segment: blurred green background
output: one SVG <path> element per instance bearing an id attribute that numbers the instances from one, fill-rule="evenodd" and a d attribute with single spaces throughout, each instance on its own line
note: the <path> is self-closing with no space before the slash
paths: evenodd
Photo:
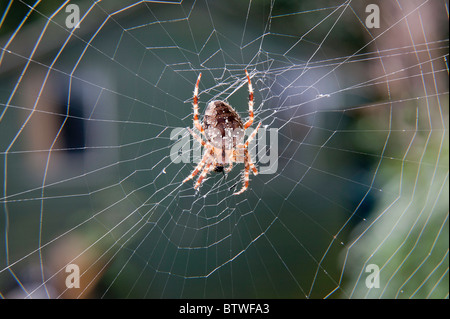
<path id="1" fill-rule="evenodd" d="M 69 1 L 80 6 L 80 29 L 66 28 L 66 3 L 50 1 L 2 1 L 0 5 L 0 296 L 7 298 L 232 298 L 448 298 L 448 13 L 448 1 L 292 1 L 231 1 L 136 2 L 132 1 Z M 232 196 L 234 184 L 239 183 L 242 165 L 237 165 L 227 177 L 212 174 L 197 194 L 190 183 L 181 184 L 194 165 L 170 162 L 171 129 L 192 126 L 192 94 L 199 71 L 203 74 L 200 86 L 200 113 L 211 99 L 227 100 L 246 119 L 248 105 L 244 69 L 251 71 L 255 92 L 255 121 L 269 128 L 278 128 L 279 162 L 276 174 L 252 176 L 249 190 L 241 196 Z M 81 267 L 81 288 L 67 290 L 65 266 L 73 262 Z M 377 2 L 380 8 L 380 29 L 366 28 L 366 5 Z M 365 267 L 371 263 L 380 267 L 380 288 L 367 289 Z"/>

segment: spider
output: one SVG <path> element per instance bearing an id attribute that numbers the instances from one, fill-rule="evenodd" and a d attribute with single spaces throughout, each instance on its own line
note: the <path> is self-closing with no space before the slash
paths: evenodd
<path id="1" fill-rule="evenodd" d="M 193 123 L 200 133 L 205 137 L 206 141 L 188 128 L 191 135 L 201 143 L 205 148 L 204 156 L 197 166 L 189 176 L 182 181 L 184 183 L 192 179 L 199 173 L 200 174 L 195 184 L 194 189 L 198 189 L 209 172 L 230 172 L 234 163 L 243 158 L 244 164 L 243 185 L 241 189 L 233 194 L 236 195 L 242 194 L 248 188 L 250 169 L 256 175 L 259 173 L 255 166 L 248 151 L 248 145 L 254 138 L 261 124 L 261 121 L 244 144 L 243 141 L 243 132 L 252 125 L 254 119 L 253 106 L 253 90 L 249 74 L 246 69 L 245 72 L 248 82 L 249 98 L 248 104 L 249 110 L 249 119 L 244 124 L 239 115 L 230 105 L 223 101 L 219 100 L 210 102 L 206 108 L 202 124 L 200 124 L 198 116 L 198 89 L 201 76 L 200 72 L 194 89 L 193 104 Z M 234 135 L 230 133 L 239 133 Z"/>

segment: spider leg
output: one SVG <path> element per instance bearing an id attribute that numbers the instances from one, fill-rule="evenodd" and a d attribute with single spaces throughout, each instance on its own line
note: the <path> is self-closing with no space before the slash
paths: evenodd
<path id="1" fill-rule="evenodd" d="M 244 129 L 246 129 L 252 125 L 254 118 L 253 106 L 254 102 L 253 101 L 254 95 L 252 86 L 249 74 L 248 73 L 246 69 L 245 72 L 248 81 L 249 99 L 249 103 L 248 101 L 249 109 L 249 119 L 244 125 Z"/>
<path id="2" fill-rule="evenodd" d="M 252 133 L 244 144 L 239 144 L 235 146 L 238 148 L 244 148 L 246 149 L 250 143 L 255 137 L 259 128 L 260 128 L 261 124 L 261 121 Z"/>
<path id="3" fill-rule="evenodd" d="M 246 157 L 245 162 L 244 177 L 243 186 L 240 191 L 233 193 L 233 195 L 238 195 L 243 193 L 248 188 L 249 182 L 249 172 L 250 166 Z"/>
<path id="4" fill-rule="evenodd" d="M 248 147 L 249 143 L 254 139 L 257 133 L 257 132 L 261 125 L 261 122 L 259 122 L 258 126 L 256 128 L 252 133 L 247 140 L 247 142 L 245 144 L 246 147 Z"/>
<path id="5" fill-rule="evenodd" d="M 210 155 L 210 154 L 208 151 L 203 157 L 202 159 L 198 164 L 194 170 L 188 177 L 184 179 L 182 183 L 184 183 L 192 179 L 200 172 L 207 161 Z"/>
<path id="6" fill-rule="evenodd" d="M 228 165 L 224 170 L 227 174 L 228 173 L 232 170 L 233 166 L 233 161 L 230 160 L 229 164 Z"/>
<path id="7" fill-rule="evenodd" d="M 212 163 L 207 163 L 201 174 L 198 179 L 194 187 L 194 189 L 198 189 L 198 188 L 201 184 L 204 178 L 205 178 L 207 174 L 211 169 Z"/>
<path id="8" fill-rule="evenodd" d="M 194 170 L 188 177 L 184 179 L 182 183 L 184 183 L 194 178 L 203 167 L 205 163 L 205 158 L 203 158 L 199 163 Z"/>
<path id="9" fill-rule="evenodd" d="M 194 120 L 193 119 L 194 125 L 202 134 L 204 134 L 204 130 L 199 121 L 198 100 L 198 92 L 199 84 L 201 77 L 202 74 L 200 73 L 197 80 L 194 90 L 193 102 Z"/>
<path id="10" fill-rule="evenodd" d="M 202 146 L 206 146 L 207 144 L 204 140 L 193 131 L 189 128 L 187 128 L 191 135 L 200 143 L 201 143 Z"/>
<path id="11" fill-rule="evenodd" d="M 248 149 L 245 149 L 245 153 L 246 159 L 248 163 L 250 168 L 255 176 L 258 174 L 258 171 L 256 167 L 252 161 L 251 157 L 248 151 Z"/>

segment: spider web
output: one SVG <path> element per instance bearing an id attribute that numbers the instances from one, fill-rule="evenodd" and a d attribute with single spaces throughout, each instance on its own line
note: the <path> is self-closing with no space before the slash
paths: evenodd
<path id="1" fill-rule="evenodd" d="M 77 1 L 80 12 L 79 28 L 67 27 L 68 2 L 22 1 L 4 1 L 0 6 L 0 205 L 0 296 L 6 298 L 381 298 L 448 298 L 448 1 L 434 0 L 402 1 L 225 1 Z M 260 170 L 271 166 L 276 172 L 251 176 L 248 191 L 236 197 L 233 193 L 242 183 L 243 164 L 237 164 L 229 174 L 210 173 L 197 192 L 192 182 L 182 183 L 196 165 L 170 153 L 182 137 L 172 132 L 192 126 L 192 94 L 197 76 L 201 71 L 199 105 L 201 116 L 208 102 L 217 99 L 228 101 L 245 120 L 248 114 L 245 68 L 250 72 L 255 93 L 255 125 L 261 121 L 267 140 L 267 153 L 276 154 L 276 162 L 255 162 Z M 380 6 L 380 28 L 368 28 L 366 7 L 374 2 Z M 79 267 L 80 288 L 67 287 L 68 265 Z M 378 284 L 371 276 L 368 265 L 379 268 Z M 278 134 L 269 136 L 270 128 Z"/>

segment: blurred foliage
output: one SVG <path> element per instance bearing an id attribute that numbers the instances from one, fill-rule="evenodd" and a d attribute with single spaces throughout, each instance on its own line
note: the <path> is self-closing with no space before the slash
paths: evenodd
<path id="1" fill-rule="evenodd" d="M 386 161 L 378 176 L 382 181 L 382 186 L 372 211 L 379 213 L 370 215 L 354 232 L 358 236 L 354 246 L 342 254 L 341 258 L 345 258 L 348 252 L 348 268 L 345 273 L 347 274 L 339 296 L 357 298 L 448 298 L 449 288 L 449 258 L 448 254 L 449 236 L 449 178 L 448 173 L 449 151 L 449 141 L 448 130 L 435 132 L 429 132 L 415 136 L 414 145 L 424 143 L 425 148 L 410 149 L 411 154 L 419 151 L 418 156 L 413 157 L 417 160 L 393 161 Z M 365 281 L 368 274 L 364 272 L 368 264 L 376 264 L 380 270 L 380 288 L 367 289 Z M 448 98 L 441 107 L 446 114 L 448 110 Z M 445 118 L 448 126 L 448 113 Z"/>

